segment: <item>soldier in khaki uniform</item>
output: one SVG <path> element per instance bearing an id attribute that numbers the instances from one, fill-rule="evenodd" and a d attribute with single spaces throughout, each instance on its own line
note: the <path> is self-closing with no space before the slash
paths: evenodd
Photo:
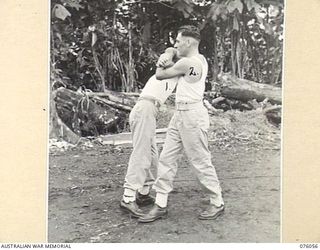
<path id="1" fill-rule="evenodd" d="M 222 197 L 220 184 L 214 167 L 211 162 L 211 156 L 208 146 L 207 132 L 209 127 L 209 118 L 208 113 L 202 102 L 205 86 L 205 81 L 208 70 L 208 65 L 203 55 L 199 54 L 198 48 L 200 39 L 200 33 L 198 29 L 193 26 L 184 26 L 179 29 L 175 45 L 179 59 L 173 66 L 165 69 L 161 68 L 157 68 L 156 75 L 157 79 L 161 80 L 174 77 L 179 77 L 178 80 L 176 94 L 176 110 L 168 128 L 166 140 L 159 160 L 158 175 L 153 187 L 156 191 L 156 198 L 154 206 L 149 212 L 138 219 L 139 222 L 152 222 L 167 215 L 167 204 L 168 194 L 173 190 L 173 181 L 177 171 L 177 159 L 180 152 L 184 149 L 190 162 L 203 189 L 208 195 L 210 200 L 210 204 L 208 208 L 200 214 L 199 219 L 215 219 L 224 212 L 224 202 Z M 162 58 L 165 64 L 168 59 Z"/>
<path id="2" fill-rule="evenodd" d="M 169 95 L 172 93 L 176 85 L 178 78 L 174 77 L 170 79 L 157 80 L 155 76 L 152 76 L 145 85 L 136 104 L 129 115 L 129 121 L 132 134 L 133 150 L 130 157 L 124 185 L 124 193 L 119 207 L 130 214 L 134 217 L 138 217 L 142 215 L 142 211 L 138 206 L 145 206 L 154 203 L 154 198 L 149 195 L 151 187 L 154 181 L 154 176 L 150 170 L 152 166 L 158 168 L 158 152 L 155 139 L 156 121 L 156 117 L 160 105 L 164 103 Z M 168 58 L 166 65 L 162 65 L 162 67 L 173 65 L 172 60 L 176 54 L 174 48 L 169 48 L 160 56 L 159 60 L 163 57 Z"/>

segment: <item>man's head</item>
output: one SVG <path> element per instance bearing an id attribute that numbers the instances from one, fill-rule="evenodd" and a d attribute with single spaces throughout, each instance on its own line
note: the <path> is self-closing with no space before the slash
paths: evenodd
<path id="1" fill-rule="evenodd" d="M 187 25 L 183 26 L 178 29 L 178 33 L 174 47 L 178 50 L 177 51 L 178 57 L 182 57 L 186 56 L 191 52 L 192 52 L 199 49 L 198 48 L 200 40 L 200 33 L 199 29 L 194 26 L 190 25 Z"/>

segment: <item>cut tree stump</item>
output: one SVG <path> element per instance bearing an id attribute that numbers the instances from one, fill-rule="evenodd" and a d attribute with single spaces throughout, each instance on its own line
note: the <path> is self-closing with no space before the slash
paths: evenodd
<path id="1" fill-rule="evenodd" d="M 277 87 L 267 84 L 258 83 L 251 81 L 243 79 L 235 78 L 226 74 L 219 78 L 222 84 L 220 91 L 222 96 L 225 97 L 234 99 L 242 101 L 247 101 L 255 99 L 260 102 L 267 98 L 271 104 L 282 104 L 282 93 L 281 88 Z"/>
<path id="2" fill-rule="evenodd" d="M 281 123 L 281 115 L 282 107 L 280 106 L 275 106 L 268 108 L 264 109 L 264 113 L 266 116 L 268 121 L 273 124 L 277 126 Z"/>
<path id="3" fill-rule="evenodd" d="M 120 93 L 115 93 L 111 91 L 104 94 L 104 97 L 99 96 L 99 94 L 87 92 L 77 92 L 64 88 L 60 88 L 54 91 L 54 98 L 56 111 L 60 119 L 75 133 L 80 136 L 96 136 L 100 134 L 105 134 L 111 132 L 115 133 L 125 130 L 128 115 L 136 101 L 132 98 Z"/>

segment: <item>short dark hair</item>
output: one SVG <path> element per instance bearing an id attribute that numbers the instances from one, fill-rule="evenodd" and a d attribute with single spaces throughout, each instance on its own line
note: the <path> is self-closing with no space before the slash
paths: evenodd
<path id="1" fill-rule="evenodd" d="M 199 41 L 201 40 L 200 32 L 199 28 L 195 27 L 197 26 L 191 25 L 183 25 L 185 26 L 181 26 L 178 30 L 178 33 L 181 33 L 182 36 L 188 36 L 194 38 Z"/>

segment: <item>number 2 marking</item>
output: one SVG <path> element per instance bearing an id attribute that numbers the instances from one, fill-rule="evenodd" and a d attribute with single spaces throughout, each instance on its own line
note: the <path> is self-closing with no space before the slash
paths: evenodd
<path id="1" fill-rule="evenodd" d="M 194 71 L 194 67 L 190 67 L 190 71 L 189 75 L 192 76 L 196 76 L 197 75 Z"/>

